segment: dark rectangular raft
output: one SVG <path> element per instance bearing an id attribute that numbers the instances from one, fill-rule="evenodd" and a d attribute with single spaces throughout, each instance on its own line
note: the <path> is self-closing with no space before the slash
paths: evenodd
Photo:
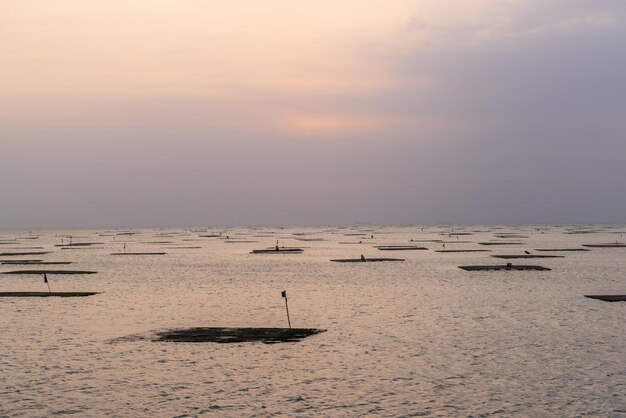
<path id="1" fill-rule="evenodd" d="M 626 301 L 626 295 L 583 295 L 588 298 L 596 299 L 608 302 L 611 302 Z"/>
<path id="2" fill-rule="evenodd" d="M 52 261 L 24 261 L 16 260 L 14 261 L 1 261 L 0 264 L 5 265 L 65 265 L 72 264 L 72 262 Z"/>
<path id="3" fill-rule="evenodd" d="M 435 252 L 442 253 L 459 253 L 478 252 L 489 252 L 492 250 L 482 249 L 454 249 L 452 250 L 435 250 Z"/>
<path id="4" fill-rule="evenodd" d="M 358 258 L 354 259 L 335 259 L 329 260 L 333 262 L 350 263 L 375 262 L 396 261 L 405 261 L 404 259 L 394 258 L 366 258 L 364 259 Z"/>
<path id="5" fill-rule="evenodd" d="M 86 247 L 96 245 L 101 245 L 105 243 L 101 242 L 80 242 L 78 243 L 58 244 L 54 245 L 57 247 Z"/>
<path id="6" fill-rule="evenodd" d="M 626 248 L 626 244 L 618 243 L 606 243 L 604 244 L 581 244 L 585 247 L 594 248 Z"/>
<path id="7" fill-rule="evenodd" d="M 89 274 L 94 274 L 98 272 L 94 271 L 69 270 L 19 270 L 15 271 L 4 272 L 0 274 L 24 275 L 35 275 L 52 274 L 66 275 Z"/>
<path id="8" fill-rule="evenodd" d="M 525 244 L 522 242 L 481 242 L 478 244 L 487 246 L 502 245 L 520 245 Z"/>
<path id="9" fill-rule="evenodd" d="M 525 254 L 517 254 L 515 255 L 491 255 L 491 257 L 503 259 L 520 259 L 541 258 L 562 258 L 565 256 L 559 255 L 547 255 Z"/>
<path id="10" fill-rule="evenodd" d="M 587 251 L 591 251 L 590 249 L 586 248 L 551 248 L 549 249 L 536 249 L 533 251 L 546 252 L 574 252 Z"/>
<path id="11" fill-rule="evenodd" d="M 387 246 L 375 246 L 378 250 L 385 251 L 399 251 L 420 250 L 428 250 L 428 248 L 419 246 L 403 246 L 399 245 L 395 246 L 393 245 L 389 245 Z"/>
<path id="12" fill-rule="evenodd" d="M 111 253 L 110 255 L 118 256 L 122 256 L 129 255 L 127 256 L 136 255 L 164 255 L 168 253 L 164 252 L 120 252 L 118 253 Z"/>
<path id="13" fill-rule="evenodd" d="M 552 269 L 541 266 L 533 265 L 513 265 L 509 263 L 505 265 L 486 265 L 464 266 L 459 266 L 459 268 L 469 271 L 475 271 L 500 270 L 550 270 Z"/>
<path id="14" fill-rule="evenodd" d="M 101 293 L 99 292 L 0 292 L 0 297 L 82 297 L 94 295 Z"/>
<path id="15" fill-rule="evenodd" d="M 157 332 L 155 341 L 187 342 L 198 343 L 206 342 L 221 343 L 229 343 L 262 342 L 268 344 L 287 342 L 297 342 L 305 338 L 326 331 L 322 329 L 308 328 L 232 328 L 210 327 L 193 328 L 172 330 Z"/>
<path id="16" fill-rule="evenodd" d="M 51 252 L 43 251 L 33 251 L 29 252 L 10 252 L 0 253 L 0 256 L 11 256 L 11 257 L 15 256 L 34 255 L 41 255 L 48 254 Z"/>
<path id="17" fill-rule="evenodd" d="M 260 254 L 279 253 L 302 253 L 303 251 L 302 249 L 298 248 L 281 248 L 277 249 L 273 248 L 271 249 L 263 249 L 253 250 L 249 253 L 252 254 Z"/>

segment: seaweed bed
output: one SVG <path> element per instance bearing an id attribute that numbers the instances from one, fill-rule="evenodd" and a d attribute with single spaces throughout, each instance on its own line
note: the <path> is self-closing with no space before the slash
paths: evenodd
<path id="1" fill-rule="evenodd" d="M 366 262 L 374 262 L 395 261 L 405 261 L 404 259 L 394 258 L 366 258 L 364 259 L 358 258 L 354 259 L 333 259 L 329 261 L 336 262 L 340 262 L 344 263 L 353 262 L 357 263 Z"/>
<path id="2" fill-rule="evenodd" d="M 0 253 L 0 256 L 15 256 L 34 255 L 41 255 L 48 254 L 51 252 L 47 251 L 33 251 L 29 252 L 10 252 Z"/>
<path id="3" fill-rule="evenodd" d="M 13 275 L 26 274 L 38 275 L 47 274 L 61 274 L 65 275 L 86 274 L 94 274 L 98 272 L 92 271 L 70 270 L 17 270 L 15 271 L 11 271 L 0 273 L 3 274 L 15 274 Z"/>
<path id="4" fill-rule="evenodd" d="M 565 256 L 559 255 L 546 255 L 526 254 L 518 254 L 514 255 L 491 255 L 491 257 L 493 257 L 503 259 L 520 259 L 541 258 L 562 258 Z"/>
<path id="5" fill-rule="evenodd" d="M 65 265 L 72 264 L 72 262 L 62 261 L 26 261 L 16 260 L 14 261 L 0 261 L 0 264 L 5 265 Z"/>
<path id="6" fill-rule="evenodd" d="M 583 295 L 588 298 L 596 299 L 608 302 L 611 302 L 626 301 L 626 295 Z"/>
<path id="7" fill-rule="evenodd" d="M 550 270 L 552 269 L 541 266 L 533 265 L 514 265 L 510 264 L 504 265 L 485 265 L 463 266 L 459 266 L 459 268 L 469 271 L 482 270 Z"/>
<path id="8" fill-rule="evenodd" d="M 260 254 L 281 253 L 302 253 L 303 251 L 302 249 L 298 248 L 286 248 L 282 247 L 278 249 L 273 248 L 271 249 L 262 249 L 253 250 L 249 253 L 251 254 Z"/>
<path id="9" fill-rule="evenodd" d="M 397 251 L 418 250 L 426 250 L 429 248 L 418 246 L 399 246 L 401 245 L 396 246 L 392 245 L 385 245 L 383 246 L 376 246 L 377 249 L 383 251 Z"/>
<path id="10" fill-rule="evenodd" d="M 587 251 L 591 251 L 590 249 L 584 248 L 550 248 L 548 249 L 535 249 L 535 251 L 546 252 L 562 252 L 566 251 L 570 252 Z"/>
<path id="11" fill-rule="evenodd" d="M 82 297 L 94 295 L 101 292 L 0 292 L 0 297 Z"/>
<path id="12" fill-rule="evenodd" d="M 164 255 L 167 253 L 165 252 L 119 252 L 117 253 L 112 253 L 109 255 L 115 255 L 113 256 L 122 255 Z"/>
<path id="13" fill-rule="evenodd" d="M 198 327 L 194 328 L 178 329 L 157 332 L 154 341 L 189 342 L 198 343 L 203 342 L 226 343 L 261 342 L 268 344 L 287 342 L 298 342 L 304 338 L 326 331 L 322 329 L 310 328 L 234 328 L 212 327 Z"/>
<path id="14" fill-rule="evenodd" d="M 626 248 L 626 244 L 618 243 L 607 243 L 605 244 L 581 244 L 585 247 L 594 248 Z"/>
<path id="15" fill-rule="evenodd" d="M 78 242 L 78 243 L 58 244 L 54 245 L 57 247 L 86 247 L 94 245 L 101 245 L 105 243 L 101 242 Z"/>
<path id="16" fill-rule="evenodd" d="M 443 253 L 455 253 L 474 252 L 489 252 L 492 250 L 480 249 L 456 249 L 454 250 L 435 250 L 436 252 Z"/>

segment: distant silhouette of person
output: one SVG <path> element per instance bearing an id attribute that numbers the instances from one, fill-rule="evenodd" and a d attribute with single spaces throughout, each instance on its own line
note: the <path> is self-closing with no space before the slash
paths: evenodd
<path id="1" fill-rule="evenodd" d="M 361 256 L 361 261 L 365 261 L 365 258 L 363 254 Z"/>

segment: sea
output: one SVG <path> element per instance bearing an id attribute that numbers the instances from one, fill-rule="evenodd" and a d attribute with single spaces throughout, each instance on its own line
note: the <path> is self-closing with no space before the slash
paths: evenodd
<path id="1" fill-rule="evenodd" d="M 626 246 L 588 247 L 584 245 L 624 243 L 625 225 L 483 225 L 393 226 L 359 225 L 346 227 L 180 228 L 124 229 L 0 230 L 0 261 L 33 260 L 72 262 L 66 265 L 0 264 L 0 292 L 57 292 L 90 291 L 102 293 L 85 297 L 0 297 L 0 417 L 102 416 L 127 417 L 515 417 L 626 417 L 626 302 L 606 302 L 584 297 L 596 294 L 626 294 Z M 271 344 L 260 342 L 231 343 L 155 341 L 149 337 L 159 331 L 195 327 L 289 327 L 282 291 L 287 293 L 291 326 L 326 330 L 300 341 Z M 499 265 L 540 265 L 551 270 L 465 271 L 458 266 Z M 86 270 L 96 274 L 47 274 L 47 285 L 42 274 L 3 274 L 11 271 L 32 270 Z M 274 252 L 252 255 L 251 250 L 268 248 L 301 247 L 302 253 Z M 338 263 L 334 259 L 358 259 L 395 257 L 404 261 Z M 554 258 L 500 259 L 492 256 L 527 254 L 558 256 Z M 418 250 L 380 250 L 379 246 L 421 246 Z M 537 249 L 583 249 L 588 251 L 537 251 Z M 478 253 L 448 250 L 486 250 Z M 5 255 L 28 252 L 45 254 Z M 166 254 L 132 255 L 154 252 Z"/>

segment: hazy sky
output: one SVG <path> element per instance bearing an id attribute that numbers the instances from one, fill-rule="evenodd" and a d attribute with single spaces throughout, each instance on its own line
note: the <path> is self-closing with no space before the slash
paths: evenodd
<path id="1" fill-rule="evenodd" d="M 208 225 L 398 223 L 497 223 L 626 222 L 626 0 L 384 0 L 301 1 L 107 0 L 0 0 L 0 227 Z"/>

